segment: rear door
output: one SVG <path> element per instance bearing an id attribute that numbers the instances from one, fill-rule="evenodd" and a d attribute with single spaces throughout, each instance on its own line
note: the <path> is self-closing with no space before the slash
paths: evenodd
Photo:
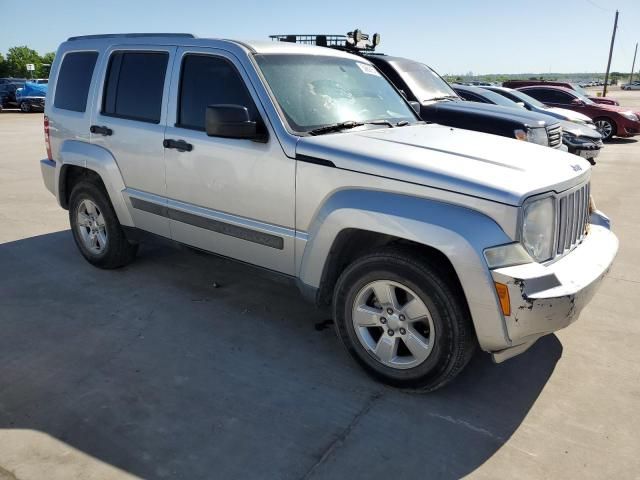
<path id="1" fill-rule="evenodd" d="M 165 153 L 168 207 L 172 236 L 177 241 L 288 274 L 294 273 L 294 238 L 295 160 L 286 157 L 269 123 L 268 118 L 242 65 L 233 55 L 222 50 L 209 48 L 186 47 L 177 49 L 174 65 L 167 125 L 165 139 L 188 144 L 189 150 L 168 147 Z M 208 137 L 205 131 L 205 117 L 206 107 L 213 104 L 233 104 L 247 107 L 252 119 L 264 123 L 269 136 L 266 143 L 243 139 Z"/>
<path id="2" fill-rule="evenodd" d="M 170 233 L 168 219 L 161 214 L 166 205 L 166 193 L 163 144 L 166 119 L 166 110 L 172 61 L 176 47 L 151 45 L 141 46 L 125 45 L 110 48 L 103 66 L 103 76 L 91 124 L 91 142 L 105 148 L 113 155 L 122 175 L 126 188 L 125 193 L 136 227 L 168 237 Z"/>

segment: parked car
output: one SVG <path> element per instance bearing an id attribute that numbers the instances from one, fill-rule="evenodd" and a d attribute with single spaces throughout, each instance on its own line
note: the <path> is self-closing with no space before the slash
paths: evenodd
<path id="1" fill-rule="evenodd" d="M 558 119 L 576 123 L 593 129 L 597 129 L 591 118 L 583 114 L 567 109 L 556 107 L 550 107 L 521 91 L 520 90 L 497 86 L 491 87 L 482 87 L 488 90 L 497 93 L 521 105 L 530 111 L 540 113 L 558 118 Z"/>
<path id="2" fill-rule="evenodd" d="M 60 45 L 51 70 L 44 121 L 47 158 L 40 162 L 44 183 L 69 213 L 71 232 L 81 254 L 94 266 L 113 269 L 133 261 L 141 231 L 151 232 L 188 245 L 263 267 L 295 279 L 306 297 L 325 307 L 331 305 L 337 333 L 349 353 L 373 376 L 395 386 L 433 391 L 451 381 L 470 359 L 477 344 L 498 362 L 523 352 L 540 337 L 572 323 L 592 296 L 616 255 L 618 242 L 606 218 L 590 202 L 591 169 L 587 161 L 563 152 L 481 133 L 422 122 L 410 105 L 367 59 L 337 50 L 284 43 L 199 39 L 190 35 L 128 34 L 74 37 Z"/>
<path id="3" fill-rule="evenodd" d="M 39 84 L 30 82 L 26 82 L 23 88 L 16 89 L 16 100 L 22 112 L 27 113 L 34 111 L 44 111 L 45 98 L 47 90 L 47 84 Z"/>
<path id="4" fill-rule="evenodd" d="M 640 134 L 640 123 L 638 113 L 623 107 L 611 105 L 597 104 L 575 91 L 563 87 L 545 86 L 520 87 L 519 90 L 549 106 L 565 108 L 579 112 L 592 118 L 604 140 L 608 140 L 614 136 L 623 137 L 630 137 Z"/>
<path id="5" fill-rule="evenodd" d="M 2 85 L 8 83 L 17 83 L 22 84 L 27 80 L 24 78 L 7 77 L 4 77 L 0 78 L 0 85 Z"/>
<path id="6" fill-rule="evenodd" d="M 621 87 L 622 90 L 640 90 L 640 81 L 633 81 L 635 82 L 624 84 Z"/>
<path id="7" fill-rule="evenodd" d="M 569 121 L 565 118 L 560 120 L 562 128 L 562 135 L 563 143 L 567 148 L 569 152 L 586 158 L 593 165 L 595 165 L 595 159 L 598 155 L 603 145 L 602 138 L 595 128 L 591 128 L 586 125 L 580 125 Z M 495 92 L 490 90 L 489 87 L 479 87 L 454 85 L 454 90 L 465 100 L 484 103 L 494 104 L 510 108 L 521 109 L 526 108 L 523 102 L 517 102 Z M 549 117 L 545 114 L 536 112 L 543 121 Z"/>
<path id="8" fill-rule="evenodd" d="M 24 82 L 21 82 L 17 80 L 13 82 L 5 82 L 0 85 L 0 104 L 5 108 L 18 108 L 19 106 L 16 96 L 16 91 L 24 86 Z"/>
<path id="9" fill-rule="evenodd" d="M 502 86 L 504 87 L 516 89 L 527 86 L 555 86 L 567 88 L 571 90 L 575 90 L 583 96 L 588 98 L 595 103 L 619 106 L 619 104 L 616 100 L 604 97 L 590 96 L 589 93 L 579 86 L 573 83 L 567 82 L 541 81 L 529 80 L 512 80 L 503 82 Z"/>

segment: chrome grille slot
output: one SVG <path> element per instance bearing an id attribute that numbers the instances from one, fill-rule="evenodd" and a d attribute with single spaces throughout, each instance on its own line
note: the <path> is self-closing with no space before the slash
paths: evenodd
<path id="1" fill-rule="evenodd" d="M 547 127 L 546 131 L 548 137 L 549 147 L 554 148 L 559 148 L 562 143 L 562 128 L 559 124 L 555 126 Z"/>
<path id="2" fill-rule="evenodd" d="M 580 243 L 585 236 L 589 218 L 589 201 L 590 185 L 586 184 L 571 192 L 563 195 L 558 198 L 557 206 L 558 212 L 558 227 L 556 241 L 556 254 L 561 255 L 572 249 Z"/>

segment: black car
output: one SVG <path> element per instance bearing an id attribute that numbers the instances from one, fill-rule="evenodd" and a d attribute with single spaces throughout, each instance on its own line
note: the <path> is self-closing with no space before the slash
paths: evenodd
<path id="1" fill-rule="evenodd" d="M 580 156 L 588 160 L 590 163 L 595 164 L 595 159 L 603 146 L 602 137 L 598 131 L 591 127 L 567 120 L 570 117 L 564 117 L 566 120 L 558 119 L 563 129 L 563 142 L 567 147 L 569 152 Z M 524 109 L 527 107 L 523 101 L 515 101 L 495 91 L 489 87 L 478 87 L 454 84 L 453 87 L 457 94 L 468 101 L 498 105 L 519 110 Z M 557 113 L 551 116 L 557 117 Z"/>
<path id="2" fill-rule="evenodd" d="M 16 89 L 24 87 L 25 82 L 18 79 L 11 79 L 12 81 L 0 83 L 0 105 L 5 108 L 17 108 L 19 107 L 16 96 Z"/>
<path id="3" fill-rule="evenodd" d="M 367 34 L 355 30 L 345 35 L 271 35 L 272 40 L 316 45 L 339 49 L 362 56 L 374 64 L 383 75 L 413 104 L 423 120 L 444 125 L 498 135 L 527 141 L 554 148 L 562 148 L 561 127 L 556 119 L 524 111 L 520 112 L 504 107 L 467 102 L 460 98 L 445 80 L 427 65 L 409 59 L 374 53 L 380 37 L 375 34 L 370 42 Z"/>

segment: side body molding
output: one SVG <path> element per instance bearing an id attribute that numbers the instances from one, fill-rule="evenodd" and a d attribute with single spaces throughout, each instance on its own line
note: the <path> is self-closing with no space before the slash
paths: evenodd
<path id="1" fill-rule="evenodd" d="M 491 351 L 504 348 L 511 343 L 508 338 L 505 321 L 501 314 L 492 278 L 483 257 L 483 250 L 488 247 L 508 243 L 512 241 L 494 220 L 483 214 L 468 208 L 438 201 L 386 192 L 355 189 L 337 191 L 321 206 L 310 225 L 303 254 L 299 264 L 299 277 L 303 288 L 318 288 L 332 244 L 342 230 L 355 228 L 398 237 L 437 249 L 450 260 L 458 276 L 468 303 L 478 339 L 483 350 Z"/>
<path id="2" fill-rule="evenodd" d="M 62 206 L 60 191 L 62 186 L 60 180 L 64 173 L 64 169 L 71 165 L 85 168 L 96 172 L 102 179 L 112 204 L 121 224 L 125 226 L 133 227 L 134 223 L 122 193 L 126 187 L 115 159 L 109 151 L 100 146 L 77 140 L 66 140 L 61 146 L 59 153 L 59 159 L 56 178 L 58 189 L 57 197 L 58 201 Z"/>

